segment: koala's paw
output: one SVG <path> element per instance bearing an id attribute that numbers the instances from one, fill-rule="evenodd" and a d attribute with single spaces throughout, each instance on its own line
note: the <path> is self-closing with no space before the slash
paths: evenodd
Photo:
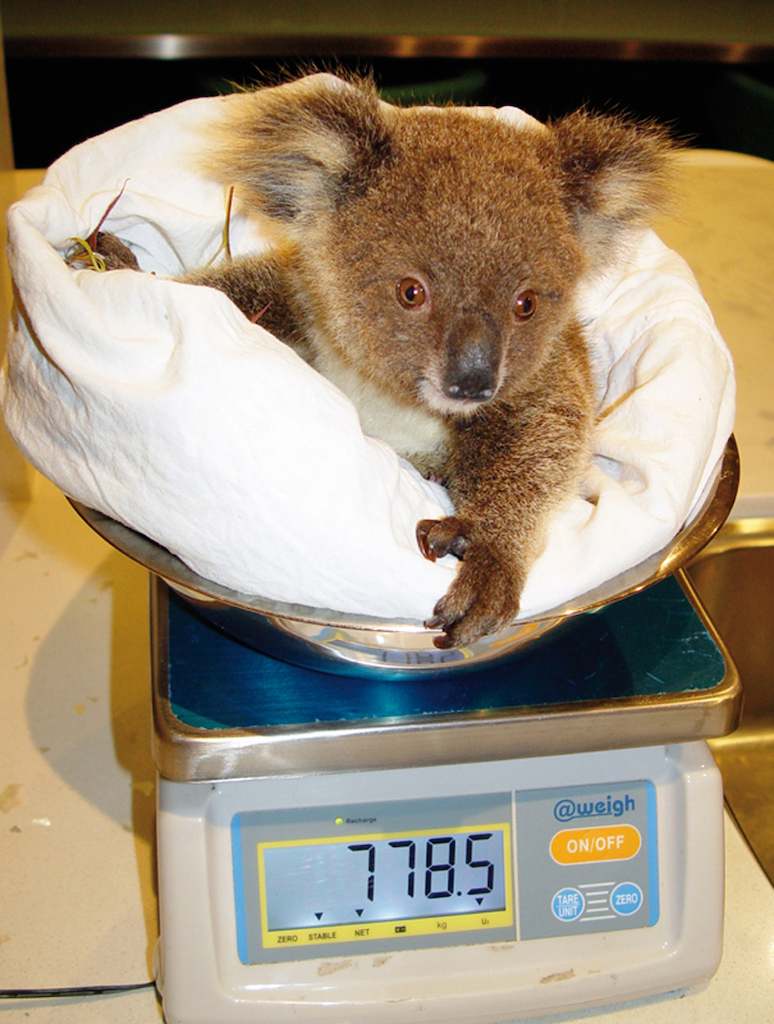
<path id="1" fill-rule="evenodd" d="M 115 236 L 106 232 L 101 232 L 96 236 L 97 252 L 103 259 L 107 270 L 125 269 L 140 270 L 136 257 L 128 247 Z"/>
<path id="2" fill-rule="evenodd" d="M 417 527 L 417 539 L 423 554 L 432 561 L 451 553 L 462 559 L 455 579 L 445 596 L 436 604 L 432 617 L 425 622 L 427 629 L 441 629 L 444 634 L 434 639 L 434 645 L 442 649 L 469 645 L 485 635 L 506 628 L 516 617 L 525 574 L 517 559 L 499 547 L 496 541 L 476 536 L 476 528 L 455 516 L 439 520 L 422 520 Z"/>

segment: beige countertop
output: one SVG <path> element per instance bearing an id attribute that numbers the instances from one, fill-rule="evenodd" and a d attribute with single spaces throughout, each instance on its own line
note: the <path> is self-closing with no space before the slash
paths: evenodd
<path id="1" fill-rule="evenodd" d="M 742 467 L 740 497 L 735 514 L 774 514 L 774 163 L 738 154 L 708 151 L 688 151 L 683 155 L 684 175 L 683 197 L 677 218 L 658 226 L 660 236 L 689 262 L 733 356 L 737 375 L 737 419 L 735 433 L 740 449 Z"/>
<path id="2" fill-rule="evenodd" d="M 24 467 L 7 440 L 0 448 L 1 484 L 6 500 L 0 502 L 0 896 L 0 989 L 140 982 L 149 979 L 157 926 L 153 864 L 155 772 L 150 758 L 147 582 L 145 574 L 90 532 L 51 485 Z M 685 200 L 679 219 L 660 227 L 661 236 L 691 262 L 737 363 L 739 391 L 737 434 L 742 458 L 742 491 L 736 512 L 774 514 L 774 164 L 729 154 L 691 153 L 685 157 Z M 608 1024 L 759 1024 L 774 1020 L 774 892 L 732 823 L 726 819 L 727 891 L 725 953 L 719 972 L 702 992 L 661 997 L 597 1012 L 570 1013 L 544 1021 L 604 1020 Z M 0 1003 L 0 1022 L 40 1024 L 149 1024 L 162 1018 L 152 990 L 80 1001 L 48 1000 Z M 34 171 L 0 175 L 0 190 L 6 203 L 36 179 Z"/>

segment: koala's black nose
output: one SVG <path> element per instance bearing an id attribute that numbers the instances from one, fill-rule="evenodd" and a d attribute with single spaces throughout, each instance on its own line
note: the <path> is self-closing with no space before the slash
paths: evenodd
<path id="1" fill-rule="evenodd" d="M 447 358 L 442 387 L 447 397 L 461 401 L 485 402 L 491 399 L 497 390 L 501 355 L 501 335 L 494 319 L 486 313 L 477 312 L 464 315 L 453 325 L 447 340 Z"/>
<path id="2" fill-rule="evenodd" d="M 496 379 L 492 373 L 483 369 L 475 369 L 456 375 L 452 381 L 444 384 L 443 392 L 449 398 L 468 401 L 487 401 L 493 397 L 496 383 Z"/>

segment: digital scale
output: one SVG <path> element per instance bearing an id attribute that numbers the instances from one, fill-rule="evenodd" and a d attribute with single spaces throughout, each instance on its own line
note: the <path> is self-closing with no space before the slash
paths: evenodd
<path id="1" fill-rule="evenodd" d="M 162 580 L 153 577 L 154 718 L 153 749 L 159 776 L 158 841 L 160 916 L 157 974 L 167 1024 L 453 1022 L 495 1024 L 698 986 L 713 976 L 721 957 L 724 896 L 723 794 L 721 778 L 705 740 L 735 728 L 741 699 L 737 674 L 682 572 L 624 600 L 575 616 L 513 658 L 476 671 L 426 679 L 421 673 L 348 678 L 278 661 L 228 636 Z"/>

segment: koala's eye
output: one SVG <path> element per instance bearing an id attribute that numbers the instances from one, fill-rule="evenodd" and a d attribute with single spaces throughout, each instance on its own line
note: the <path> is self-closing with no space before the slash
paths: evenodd
<path id="1" fill-rule="evenodd" d="M 428 297 L 424 286 L 421 281 L 413 277 L 405 277 L 398 282 L 396 288 L 397 301 L 406 309 L 415 309 L 424 305 Z"/>
<path id="2" fill-rule="evenodd" d="M 513 311 L 516 318 L 523 321 L 528 319 L 535 313 L 537 306 L 537 294 L 532 290 L 527 290 L 518 295 L 513 306 Z"/>

